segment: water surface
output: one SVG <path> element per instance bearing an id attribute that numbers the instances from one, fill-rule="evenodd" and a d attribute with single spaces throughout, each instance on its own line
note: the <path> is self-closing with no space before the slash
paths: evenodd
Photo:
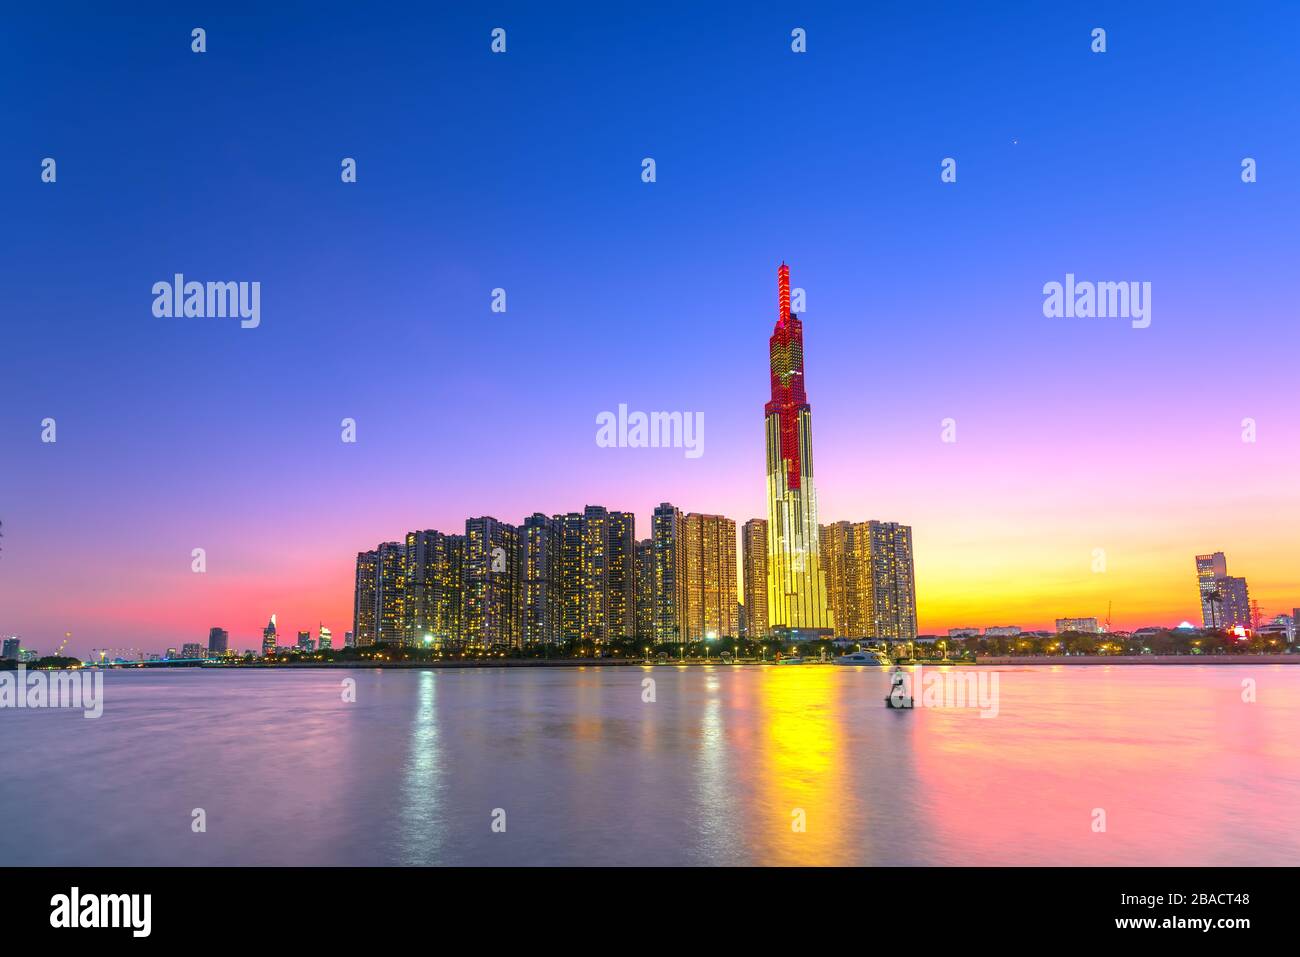
<path id="1" fill-rule="evenodd" d="M 838 667 L 540 668 L 429 670 L 128 670 L 106 674 L 104 715 L 96 721 L 68 711 L 0 711 L 5 757 L 0 789 L 0 865 L 693 864 L 903 865 L 1294 864 L 1300 857 L 1296 811 L 1300 788 L 1300 667 L 1189 666 L 999 667 L 999 715 L 990 719 L 968 709 L 894 712 L 882 707 L 889 679 L 882 669 Z M 206 811 L 206 833 L 190 829 L 195 807 Z M 344 678 L 356 679 L 356 703 L 343 701 Z M 1256 702 L 1241 700 L 1246 678 L 1256 682 Z M 655 702 L 642 701 L 645 677 L 655 680 Z M 491 830 L 495 809 L 505 811 L 505 833 Z M 1095 809 L 1105 811 L 1106 831 L 1094 831 Z M 801 811 L 806 831 L 791 828 Z"/>

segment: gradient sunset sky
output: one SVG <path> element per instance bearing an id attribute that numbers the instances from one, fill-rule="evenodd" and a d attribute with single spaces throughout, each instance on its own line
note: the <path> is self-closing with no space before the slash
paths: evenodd
<path id="1" fill-rule="evenodd" d="M 1049 628 L 1054 617 L 1113 614 L 1116 628 L 1199 620 L 1193 555 L 1221 549 L 1268 616 L 1300 606 L 1300 360 L 1296 294 L 1300 137 L 1295 5 L 1131 4 L 863 5 L 834 14 L 821 4 L 518 5 L 413 15 L 362 4 L 235 16 L 170 4 L 118 18 L 60 4 L 13 15 L 0 41 L 5 137 L 0 173 L 6 241 L 0 379 L 0 631 L 43 651 L 125 646 L 158 651 L 227 627 L 234 649 L 254 648 L 272 611 L 282 630 L 350 629 L 355 553 L 420 527 L 460 532 L 469 514 L 509 521 L 596 504 L 635 511 L 641 538 L 659 501 L 743 520 L 765 515 L 763 417 L 779 262 L 807 292 L 806 365 L 821 521 L 883 519 L 914 527 L 920 630 L 1004 624 Z M 261 281 L 261 328 L 243 331 L 235 320 L 154 318 L 151 286 L 180 272 L 189 279 Z M 1044 319 L 1042 285 L 1077 278 L 1152 283 L 1152 326 L 1138 331 L 1121 319 Z M 703 412 L 706 452 L 597 448 L 595 417 L 618 408 Z M 356 157 L 359 182 L 340 183 L 341 158 Z M 507 29 L 508 53 L 489 52 L 491 28 Z M 958 183 L 940 183 L 942 158 L 958 159 Z M 208 53 L 190 52 L 192 27 L 207 29 Z M 1241 183 L 1242 157 L 1258 160 L 1258 183 Z M 790 52 L 792 28 L 807 29 L 808 53 Z M 490 312 L 492 288 L 507 289 L 508 313 Z M 358 443 L 340 442 L 342 418 L 357 419 Z M 45 156 L 58 160 L 58 183 L 39 181 Z M 207 549 L 207 574 L 191 573 L 192 548 Z M 1092 28 L 1107 29 L 1107 53 L 1090 52 Z M 641 182 L 641 158 L 656 159 L 658 182 Z M 56 418 L 58 443 L 41 443 L 43 418 Z M 957 420 L 957 443 L 939 441 L 946 417 Z M 1245 417 L 1257 421 L 1258 442 L 1241 441 Z M 1091 571 L 1095 548 L 1106 550 L 1107 571 Z"/>

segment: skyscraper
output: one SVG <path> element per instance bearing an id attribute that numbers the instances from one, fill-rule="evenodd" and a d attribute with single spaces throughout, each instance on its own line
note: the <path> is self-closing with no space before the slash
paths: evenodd
<path id="1" fill-rule="evenodd" d="M 912 533 L 911 526 L 874 520 L 864 523 L 868 544 L 870 588 L 870 620 L 867 637 L 894 640 L 909 640 L 917 638 L 917 618 Z M 855 549 L 861 562 L 862 545 L 855 540 Z"/>
<path id="2" fill-rule="evenodd" d="M 405 611 L 406 569 L 405 544 L 396 542 L 388 542 L 379 545 L 376 592 L 376 643 L 388 646 L 401 646 L 405 641 L 406 616 Z"/>
<path id="3" fill-rule="evenodd" d="M 319 650 L 323 651 L 328 650 L 332 650 L 332 631 L 321 624 L 319 627 Z"/>
<path id="4" fill-rule="evenodd" d="M 1202 609 L 1203 625 L 1206 629 L 1217 629 L 1222 627 L 1221 601 L 1218 595 L 1217 580 L 1227 576 L 1226 557 L 1223 551 L 1198 555 L 1195 557 L 1199 595 Z"/>
<path id="5" fill-rule="evenodd" d="M 767 602 L 768 592 L 767 557 L 767 519 L 751 519 L 744 524 L 742 531 L 742 572 L 745 613 L 745 634 L 748 639 L 759 639 L 766 637 L 769 627 Z"/>
<path id="6" fill-rule="evenodd" d="M 555 644 L 560 641 L 562 600 L 560 573 L 561 568 L 562 524 L 559 518 L 536 513 L 524 520 L 520 533 L 521 567 L 523 598 L 523 629 L 522 640 L 524 645 Z"/>
<path id="7" fill-rule="evenodd" d="M 653 618 L 654 640 L 659 643 L 684 641 L 686 632 L 685 616 L 687 611 L 686 576 L 686 552 L 684 540 L 684 518 L 679 509 L 669 503 L 663 503 L 654 510 L 652 521 L 652 538 L 654 553 L 654 579 Z"/>
<path id="8" fill-rule="evenodd" d="M 226 654 L 228 650 L 228 632 L 222 628 L 216 627 L 210 628 L 208 646 L 209 654 L 213 656 L 222 655 Z"/>
<path id="9" fill-rule="evenodd" d="M 464 550 L 464 537 L 432 530 L 409 532 L 405 540 L 406 584 L 404 636 L 408 644 L 442 647 L 457 643 L 460 639 Z"/>
<path id="10" fill-rule="evenodd" d="M 654 640 L 654 544 L 652 539 L 646 539 L 636 543 L 636 555 L 637 577 L 635 593 L 636 617 L 636 637 L 639 642 L 650 642 Z"/>
<path id="11" fill-rule="evenodd" d="M 489 516 L 466 519 L 464 574 L 464 633 L 466 642 L 472 646 L 488 648 L 520 647 L 522 643 L 522 594 L 519 560 L 520 554 L 518 529 Z"/>
<path id="12" fill-rule="evenodd" d="M 354 598 L 354 633 L 356 647 L 367 647 L 375 643 L 377 633 L 376 602 L 378 579 L 379 556 L 377 551 L 358 552 L 356 563 Z"/>
<path id="13" fill-rule="evenodd" d="M 276 615 L 273 613 L 270 617 L 269 622 L 263 633 L 262 654 L 265 658 L 275 654 L 277 643 L 277 636 Z"/>
<path id="14" fill-rule="evenodd" d="M 769 343 L 771 397 L 765 407 L 768 521 L 768 616 L 770 626 L 787 634 L 798 632 L 800 637 L 831 633 L 832 623 L 820 561 L 816 495 L 814 487 L 811 436 L 811 412 L 805 390 L 802 323 L 791 310 L 789 269 L 783 262 L 778 272 L 778 317 Z"/>
<path id="15" fill-rule="evenodd" d="M 584 628 L 583 573 L 583 536 L 584 518 L 582 513 L 572 512 L 554 517 L 560 526 L 559 576 L 560 580 L 560 633 L 562 642 L 573 642 L 581 640 Z"/>
<path id="16" fill-rule="evenodd" d="M 609 544 L 609 515 L 605 508 L 598 506 L 586 506 L 583 515 L 582 538 L 583 545 L 582 560 L 582 585 L 581 589 L 583 612 L 582 640 L 600 642 L 608 638 Z"/>
<path id="17" fill-rule="evenodd" d="M 1199 595 L 1202 607 L 1203 627 L 1212 630 L 1231 629 L 1235 627 L 1252 628 L 1252 616 L 1246 579 L 1228 576 L 1225 555 L 1222 551 L 1196 556 L 1196 563 Z"/>
<path id="18" fill-rule="evenodd" d="M 682 523 L 686 575 L 685 636 L 688 641 L 710 640 L 736 636 L 739 631 L 736 589 L 736 533 L 734 521 L 722 516 L 692 513 L 685 516 Z"/>
<path id="19" fill-rule="evenodd" d="M 636 633 L 636 591 L 637 579 L 635 521 L 634 513 L 615 511 L 608 514 L 608 599 L 607 603 L 608 621 L 607 633 L 610 639 L 632 639 Z"/>
<path id="20" fill-rule="evenodd" d="M 827 578 L 827 589 L 836 636 L 890 640 L 911 640 L 917 636 L 915 585 L 911 527 L 896 523 L 873 521 L 853 523 L 842 521 L 822 528 L 820 536 L 822 562 Z"/>

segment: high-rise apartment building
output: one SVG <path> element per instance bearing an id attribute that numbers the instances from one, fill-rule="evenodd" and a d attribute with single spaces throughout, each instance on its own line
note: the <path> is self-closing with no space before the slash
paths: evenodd
<path id="1" fill-rule="evenodd" d="M 744 601 L 745 636 L 750 639 L 761 639 L 766 637 L 769 628 L 767 607 L 768 587 L 767 560 L 767 519 L 751 519 L 743 524 L 741 538 L 743 591 Z"/>
<path id="2" fill-rule="evenodd" d="M 524 520 L 520 533 L 521 567 L 523 602 L 523 624 L 522 641 L 525 646 L 557 644 L 561 640 L 562 584 L 560 576 L 563 529 L 560 518 L 536 513 Z"/>
<path id="3" fill-rule="evenodd" d="M 314 643 L 309 630 L 305 631 L 298 631 L 297 636 L 296 647 L 301 651 L 310 652 L 314 651 Z"/>
<path id="4" fill-rule="evenodd" d="M 605 508 L 598 506 L 587 506 L 584 511 L 582 533 L 583 549 L 581 590 L 583 611 L 582 639 L 586 641 L 600 642 L 608 638 L 609 592 L 609 514 Z"/>
<path id="5" fill-rule="evenodd" d="M 917 635 L 914 567 L 911 528 L 897 523 L 870 521 L 857 523 L 837 522 L 820 529 L 820 545 L 835 633 L 839 637 L 899 641 L 914 640 Z"/>
<path id="6" fill-rule="evenodd" d="M 575 642 L 582 639 L 584 632 L 584 591 L 583 587 L 584 517 L 582 513 L 572 512 L 554 517 L 560 526 L 559 572 L 560 584 L 560 633 L 562 642 Z"/>
<path id="7" fill-rule="evenodd" d="M 387 646 L 400 646 L 405 643 L 406 614 L 405 609 L 406 569 L 405 543 L 388 542 L 380 545 L 378 551 L 376 598 L 376 643 Z"/>
<path id="8" fill-rule="evenodd" d="M 917 618 L 912 527 L 893 522 L 870 521 L 865 523 L 869 544 L 866 549 L 870 565 L 870 614 L 869 637 L 892 640 L 911 640 L 917 638 Z M 855 541 L 859 562 L 863 557 L 863 547 Z"/>
<path id="9" fill-rule="evenodd" d="M 377 607 L 376 602 L 378 586 L 379 552 L 374 550 L 358 553 L 356 563 L 354 598 L 354 629 L 356 647 L 366 647 L 375 644 L 377 633 Z"/>
<path id="10" fill-rule="evenodd" d="M 637 576 L 635 592 L 636 618 L 636 639 L 641 642 L 652 642 L 654 638 L 654 544 L 652 539 L 646 539 L 636 543 L 636 564 Z"/>
<path id="11" fill-rule="evenodd" d="M 783 263 L 778 270 L 778 317 L 769 344 L 771 398 L 765 405 L 766 458 L 768 517 L 768 615 L 770 627 L 801 637 L 831 633 L 832 626 L 820 556 L 816 493 L 814 488 L 811 430 L 811 410 L 805 391 L 802 323 L 790 308 L 789 268 Z"/>
<path id="12" fill-rule="evenodd" d="M 686 641 L 710 640 L 736 636 L 739 632 L 737 599 L 736 554 L 736 531 L 734 521 L 721 516 L 692 513 L 684 516 L 682 523 L 682 546 L 685 552 L 686 598 L 684 622 Z"/>
<path id="13" fill-rule="evenodd" d="M 522 587 L 518 529 L 491 517 L 477 517 L 466 520 L 464 575 L 464 636 L 467 644 L 474 647 L 493 648 L 522 647 Z"/>
<path id="14" fill-rule="evenodd" d="M 418 646 L 446 647 L 457 644 L 460 640 L 463 599 L 463 582 L 465 539 L 463 535 L 447 534 L 433 530 L 408 532 L 405 539 L 406 582 L 404 639 L 408 644 Z"/>
<path id="15" fill-rule="evenodd" d="M 659 643 L 685 641 L 685 619 L 687 607 L 686 582 L 686 551 L 684 543 L 684 517 L 680 510 L 669 503 L 663 503 L 654 510 L 652 521 L 652 539 L 654 551 L 654 579 L 653 618 L 654 640 Z"/>
<path id="16" fill-rule="evenodd" d="M 636 587 L 637 581 L 635 517 L 631 512 L 614 511 L 608 513 L 607 562 L 607 637 L 613 640 L 625 640 L 636 636 Z"/>

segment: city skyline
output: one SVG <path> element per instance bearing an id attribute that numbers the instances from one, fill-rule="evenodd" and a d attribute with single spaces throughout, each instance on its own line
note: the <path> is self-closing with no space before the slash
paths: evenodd
<path id="1" fill-rule="evenodd" d="M 193 56 L 176 21 L 153 17 L 126 31 L 105 15 L 64 36 L 19 13 L 4 70 L 32 89 L 13 114 L 1 188 L 27 238 L 7 261 L 6 364 L 0 382 L 0 632 L 39 648 L 143 647 L 159 651 L 225 627 L 238 648 L 254 646 L 271 611 L 286 626 L 349 630 L 355 552 L 421 528 L 460 533 L 466 516 L 560 514 L 594 503 L 631 511 L 644 530 L 658 502 L 743 523 L 767 515 L 756 400 L 768 378 L 772 266 L 790 261 L 807 299 L 806 359 L 817 410 L 817 484 L 820 521 L 903 521 L 912 528 L 920 631 L 986 623 L 1048 628 L 1057 617 L 1105 615 L 1126 628 L 1201 619 L 1188 557 L 1223 550 L 1267 616 L 1295 607 L 1300 580 L 1295 472 L 1300 430 L 1284 369 L 1300 343 L 1290 312 L 1295 182 L 1284 171 L 1295 141 L 1290 92 L 1266 71 L 1289 57 L 1286 42 L 1221 9 L 1179 23 L 1150 10 L 1108 11 L 1109 52 L 1088 53 L 1088 24 L 1029 6 L 996 23 L 981 12 L 823 11 L 807 18 L 808 54 L 789 51 L 790 11 L 761 3 L 746 17 L 693 11 L 691 31 L 665 11 L 635 10 L 620 30 L 523 11 L 510 15 L 511 53 L 492 58 L 479 17 L 460 9 L 398 36 L 346 11 L 327 26 L 271 11 L 257 22 L 213 16 L 208 54 Z M 261 282 L 260 326 L 152 315 L 150 286 L 173 275 Z M 706 453 L 597 447 L 593 417 L 620 407 L 701 411 L 709 425 Z M 1069 275 L 1151 282 L 1151 325 L 1043 316 L 1043 285 Z M 159 138 L 148 124 L 156 117 L 204 116 Z M 43 156 L 59 158 L 58 183 L 39 181 Z M 729 106 L 722 116 L 699 103 L 706 86 Z M 357 182 L 338 181 L 343 156 L 357 159 Z M 1259 160 L 1257 182 L 1240 180 L 1245 156 Z M 40 441 L 45 418 L 58 420 L 58 443 Z M 253 130 L 213 146 L 212 129 Z M 356 421 L 357 443 L 340 442 L 342 420 Z M 957 182 L 940 180 L 944 158 L 957 159 Z M 657 182 L 641 181 L 643 158 L 657 160 Z M 508 292 L 508 312 L 491 311 L 495 288 Z M 431 58 L 429 35 L 457 37 Z M 1243 363 L 1215 362 L 1226 340 Z M 193 549 L 205 549 L 206 573 L 192 573 Z M 310 91 L 287 80 L 319 75 Z"/>

